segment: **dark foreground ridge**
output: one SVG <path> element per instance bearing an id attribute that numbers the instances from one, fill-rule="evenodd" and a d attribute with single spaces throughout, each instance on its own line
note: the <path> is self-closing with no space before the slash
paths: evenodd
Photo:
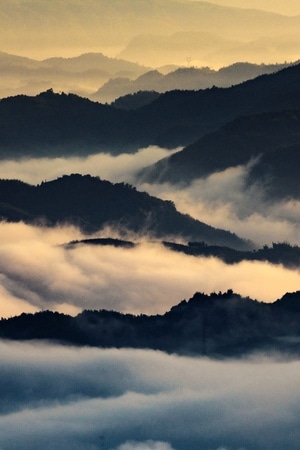
<path id="1" fill-rule="evenodd" d="M 55 312 L 45 311 L 34 314 L 24 314 L 8 319 L 0 319 L 0 337 L 4 339 L 23 340 L 41 339 L 58 341 L 65 344 L 83 345 L 107 348 L 126 348 L 152 349 L 187 355 L 205 355 L 216 358 L 225 357 L 240 357 L 257 351 L 271 354 L 279 352 L 291 357 L 300 357 L 300 291 L 285 294 L 282 298 L 272 303 L 262 303 L 248 298 L 244 298 L 230 290 L 226 292 L 206 294 L 197 292 L 189 301 L 184 300 L 163 315 L 148 316 L 143 314 L 138 316 L 105 310 L 95 311 L 86 310 L 74 317 Z"/>

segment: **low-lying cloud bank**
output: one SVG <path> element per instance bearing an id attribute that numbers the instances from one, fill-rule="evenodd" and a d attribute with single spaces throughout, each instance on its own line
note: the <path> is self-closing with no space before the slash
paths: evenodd
<path id="1" fill-rule="evenodd" d="M 178 150 L 168 150 L 155 146 L 151 146 L 130 154 L 126 153 L 115 156 L 104 153 L 95 154 L 87 157 L 51 158 L 30 158 L 15 160 L 5 160 L 1 162 L 0 169 L 0 178 L 11 179 L 17 179 L 32 184 L 37 184 L 54 179 L 63 175 L 67 175 L 72 173 L 89 174 L 93 176 L 99 176 L 112 182 L 132 182 L 137 171 L 149 165 L 153 164 L 159 160 L 172 154 Z"/>
<path id="2" fill-rule="evenodd" d="M 224 450 L 272 450 L 276 449 L 297 450 L 299 442 L 299 361 L 288 362 L 266 359 L 261 356 L 251 360 L 218 362 L 205 359 L 179 357 L 152 351 L 86 349 L 80 349 L 33 343 L 13 343 L 0 341 L 0 376 L 2 381 L 0 387 L 0 431 L 2 448 L 8 450 L 19 448 L 26 450 L 52 449 L 155 450 Z"/>
<path id="3" fill-rule="evenodd" d="M 262 187 L 257 185 L 245 188 L 245 181 L 252 164 L 231 168 L 203 179 L 196 180 L 186 187 L 167 184 L 149 184 L 137 182 L 136 175 L 140 170 L 175 152 L 154 146 L 138 150 L 135 154 L 123 154 L 116 156 L 101 153 L 84 158 L 46 158 L 2 161 L 0 167 L 0 178 L 18 179 L 33 184 L 38 184 L 45 180 L 49 181 L 63 175 L 72 173 L 89 174 L 114 182 L 127 182 L 134 185 L 138 188 L 165 200 L 172 200 L 180 212 L 186 213 L 201 221 L 218 228 L 226 229 L 255 242 L 260 246 L 266 244 L 286 241 L 292 244 L 300 245 L 300 231 L 298 226 L 300 219 L 300 202 L 292 199 L 280 201 L 276 200 L 270 201 L 265 198 Z"/>
<path id="4" fill-rule="evenodd" d="M 74 227 L 48 228 L 33 227 L 22 223 L 12 224 L 0 222 L 0 289 L 1 297 L 0 316 L 7 317 L 21 313 L 47 309 L 75 314 L 84 309 L 111 309 L 123 312 L 155 314 L 164 312 L 183 299 L 188 299 L 197 291 L 208 293 L 212 292 L 225 291 L 230 288 L 244 296 L 264 301 L 274 301 L 286 293 L 298 290 L 300 283 L 300 273 L 296 270 L 292 270 L 262 262 L 244 262 L 230 266 L 215 258 L 198 258 L 171 251 L 159 243 L 143 241 L 133 249 L 99 246 L 80 245 L 67 249 L 63 244 L 75 239 L 83 238 L 82 234 Z"/>

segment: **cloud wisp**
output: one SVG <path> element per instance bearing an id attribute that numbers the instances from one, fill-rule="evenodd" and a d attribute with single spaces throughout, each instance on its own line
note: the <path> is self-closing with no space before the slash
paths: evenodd
<path id="1" fill-rule="evenodd" d="M 165 200 L 172 200 L 178 210 L 213 226 L 229 230 L 260 245 L 286 241 L 292 244 L 300 245 L 300 231 L 298 226 L 300 218 L 300 202 L 295 199 L 279 200 L 270 200 L 265 197 L 262 187 L 256 184 L 245 187 L 245 181 L 252 162 L 248 165 L 229 168 L 224 171 L 213 174 L 205 178 L 195 180 L 189 186 L 173 185 L 168 183 L 160 184 L 152 184 L 146 183 L 138 184 L 138 188 L 146 191 Z"/>
<path id="2" fill-rule="evenodd" d="M 26 450 L 76 448 L 115 450 L 183 450 L 241 449 L 272 450 L 281 446 L 288 450 L 296 450 L 299 440 L 299 361 L 288 362 L 259 358 L 253 360 L 227 361 L 212 361 L 205 359 L 179 357 L 152 351 L 81 349 L 46 345 L 0 342 L 1 374 L 0 398 L 1 414 L 0 426 L 1 444 L 5 449 L 22 448 Z"/>

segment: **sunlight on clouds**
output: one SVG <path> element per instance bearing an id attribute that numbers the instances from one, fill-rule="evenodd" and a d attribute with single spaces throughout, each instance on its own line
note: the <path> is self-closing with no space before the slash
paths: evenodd
<path id="1" fill-rule="evenodd" d="M 136 183 L 136 173 L 141 169 L 177 151 L 172 151 L 153 146 L 139 150 L 134 154 L 123 154 L 116 156 L 105 154 L 92 155 L 86 158 L 60 158 L 50 159 L 46 158 L 15 161 L 3 161 L 0 166 L 0 178 L 11 178 L 34 184 L 53 179 L 64 174 L 77 173 L 99 176 L 112 182 L 127 182 L 137 186 L 139 190 L 145 191 L 164 200 L 172 200 L 178 210 L 212 226 L 234 232 L 243 238 L 252 240 L 260 246 L 274 242 L 287 242 L 300 245 L 300 230 L 298 225 L 300 220 L 300 202 L 296 200 L 276 201 L 272 203 L 265 200 L 261 188 L 255 185 L 250 188 L 245 189 L 245 179 L 252 164 L 227 169 L 223 172 L 215 173 L 204 179 L 199 179 L 184 187 L 168 184 L 158 184 Z"/>
<path id="2" fill-rule="evenodd" d="M 260 187 L 256 185 L 245 188 L 244 182 L 250 165 L 231 168 L 194 181 L 188 186 L 173 185 L 168 183 L 160 184 L 152 184 L 146 183 L 138 184 L 138 189 L 146 191 L 165 200 L 172 200 L 179 211 L 218 228 L 229 230 L 246 239 L 250 239 L 260 246 L 274 242 L 281 242 L 286 241 L 292 244 L 300 245 L 300 230 L 298 225 L 300 220 L 300 201 L 290 199 L 269 201 L 266 200 Z"/>
<path id="3" fill-rule="evenodd" d="M 21 222 L 15 223 L 11 223 L 0 221 L 0 246 L 10 244 L 19 245 L 37 242 L 46 242 L 50 245 L 59 245 L 78 238 L 83 237 L 77 227 L 71 225 L 50 227 L 51 228 L 43 227 L 38 227 Z"/>
<path id="4" fill-rule="evenodd" d="M 3 285 L 3 275 L 0 275 L 0 296 L 1 300 L 0 305 L 0 317 L 4 317 L 6 318 L 15 316 L 21 314 L 22 312 L 29 313 L 36 313 L 39 309 L 28 302 L 16 297 L 9 293 L 7 289 Z"/>
<path id="5" fill-rule="evenodd" d="M 79 314 L 82 310 L 83 309 L 76 306 L 65 303 L 59 303 L 53 305 L 53 311 L 56 311 L 60 313 L 72 316 L 75 316 Z"/>
<path id="6" fill-rule="evenodd" d="M 243 262 L 233 265 L 228 265 L 215 258 L 192 257 L 184 254 L 173 252 L 159 243 L 143 240 L 133 249 L 118 248 L 110 246 L 90 246 L 82 244 L 69 249 L 62 245 L 75 238 L 79 239 L 85 237 L 73 227 L 50 229 L 18 224 L 0 223 L 0 269 L 2 274 L 0 284 L 5 302 L 1 305 L 2 316 L 20 313 L 24 310 L 49 309 L 74 314 L 83 309 L 112 309 L 123 312 L 156 314 L 166 312 L 170 307 L 184 299 L 188 299 L 198 290 L 206 293 L 224 291 L 230 288 L 242 295 L 265 301 L 273 301 L 281 297 L 285 292 L 299 290 L 300 280 L 300 272 L 262 262 Z M 107 237 L 99 233 L 98 237 Z M 6 313 L 5 305 L 9 306 Z M 6 243 L 5 236 L 9 236 Z"/>

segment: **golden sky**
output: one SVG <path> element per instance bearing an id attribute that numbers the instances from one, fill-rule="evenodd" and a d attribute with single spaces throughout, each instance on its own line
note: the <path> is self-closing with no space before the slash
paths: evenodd
<path id="1" fill-rule="evenodd" d="M 264 10 L 292 16 L 295 15 L 300 15 L 300 0 L 214 0 L 210 2 L 224 6 L 230 6 L 242 8 L 252 8 Z"/>

